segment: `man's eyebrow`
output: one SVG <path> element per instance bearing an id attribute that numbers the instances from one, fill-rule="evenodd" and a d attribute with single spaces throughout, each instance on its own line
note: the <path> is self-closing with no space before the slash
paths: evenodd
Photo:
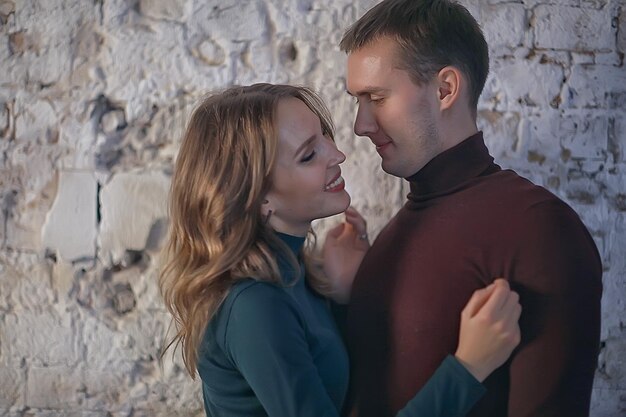
<path id="1" fill-rule="evenodd" d="M 367 86 L 354 93 L 353 93 L 346 89 L 346 91 L 349 95 L 354 96 L 358 96 L 367 94 L 371 95 L 375 95 L 388 92 L 390 90 L 380 87 L 375 87 L 371 86 L 371 87 Z"/>
<path id="2" fill-rule="evenodd" d="M 314 134 L 311 136 L 297 148 L 294 154 L 294 157 L 298 155 L 302 150 L 316 139 L 317 135 L 315 134 Z"/>

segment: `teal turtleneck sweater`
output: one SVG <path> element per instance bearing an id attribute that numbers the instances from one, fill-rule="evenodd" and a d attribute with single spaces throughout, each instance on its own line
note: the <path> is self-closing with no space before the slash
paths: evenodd
<path id="1" fill-rule="evenodd" d="M 225 301 L 207 328 L 200 352 L 198 369 L 202 380 L 206 412 L 208 416 L 335 416 L 341 408 L 347 390 L 349 374 L 347 354 L 326 300 L 311 290 L 304 280 L 304 267 L 294 272 L 284 255 L 278 254 L 277 259 L 284 286 L 249 279 L 239 282 L 232 287 Z M 300 253 L 305 238 L 277 234 L 295 255 Z"/>
<path id="2" fill-rule="evenodd" d="M 277 259 L 284 285 L 280 285 L 248 279 L 239 282 L 232 287 L 225 301 L 208 325 L 199 352 L 198 370 L 202 380 L 205 411 L 208 416 L 284 417 L 334 417 L 340 415 L 348 387 L 349 365 L 347 353 L 329 307 L 329 302 L 311 290 L 305 281 L 302 263 L 296 271 L 289 264 L 285 255 L 278 253 Z M 398 415 L 407 416 L 458 416 L 483 395 L 484 389 L 451 355 L 444 361 L 431 380 L 407 405 Z M 278 233 L 279 237 L 295 255 L 300 254 L 305 239 Z"/>

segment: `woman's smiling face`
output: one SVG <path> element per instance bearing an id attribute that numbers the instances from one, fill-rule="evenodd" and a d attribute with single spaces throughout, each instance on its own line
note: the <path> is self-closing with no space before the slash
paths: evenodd
<path id="1" fill-rule="evenodd" d="M 345 160 L 345 156 L 336 146 L 330 137 L 323 131 L 319 117 L 314 114 L 304 102 L 296 98 L 286 98 L 279 101 L 277 108 L 277 118 L 279 142 L 278 152 L 272 178 L 272 186 L 267 195 L 268 207 L 273 212 L 268 221 L 274 230 L 293 235 L 305 236 L 310 227 L 311 221 L 344 212 L 350 203 L 350 197 L 344 189 L 344 184 L 339 165 Z"/>

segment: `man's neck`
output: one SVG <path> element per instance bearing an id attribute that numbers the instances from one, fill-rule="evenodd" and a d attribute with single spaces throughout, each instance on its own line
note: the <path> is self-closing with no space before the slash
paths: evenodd
<path id="1" fill-rule="evenodd" d="M 447 150 L 457 145 L 478 132 L 476 120 L 469 108 L 466 108 L 457 107 L 442 114 L 439 123 L 439 132 L 443 151 Z"/>
<path id="2" fill-rule="evenodd" d="M 478 132 L 478 128 L 474 122 L 469 123 L 449 125 L 440 131 L 443 147 L 442 151 L 447 150 L 457 145 Z"/>

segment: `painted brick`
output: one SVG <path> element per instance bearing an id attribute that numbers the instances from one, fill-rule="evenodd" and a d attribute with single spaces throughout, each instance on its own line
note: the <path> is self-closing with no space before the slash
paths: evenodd
<path id="1" fill-rule="evenodd" d="M 615 30 L 611 24 L 611 15 L 608 8 L 597 10 L 580 7 L 568 7 L 548 5 L 539 5 L 534 9 L 535 35 L 535 46 L 539 48 L 554 49 L 601 51 L 612 50 L 615 46 Z"/>

